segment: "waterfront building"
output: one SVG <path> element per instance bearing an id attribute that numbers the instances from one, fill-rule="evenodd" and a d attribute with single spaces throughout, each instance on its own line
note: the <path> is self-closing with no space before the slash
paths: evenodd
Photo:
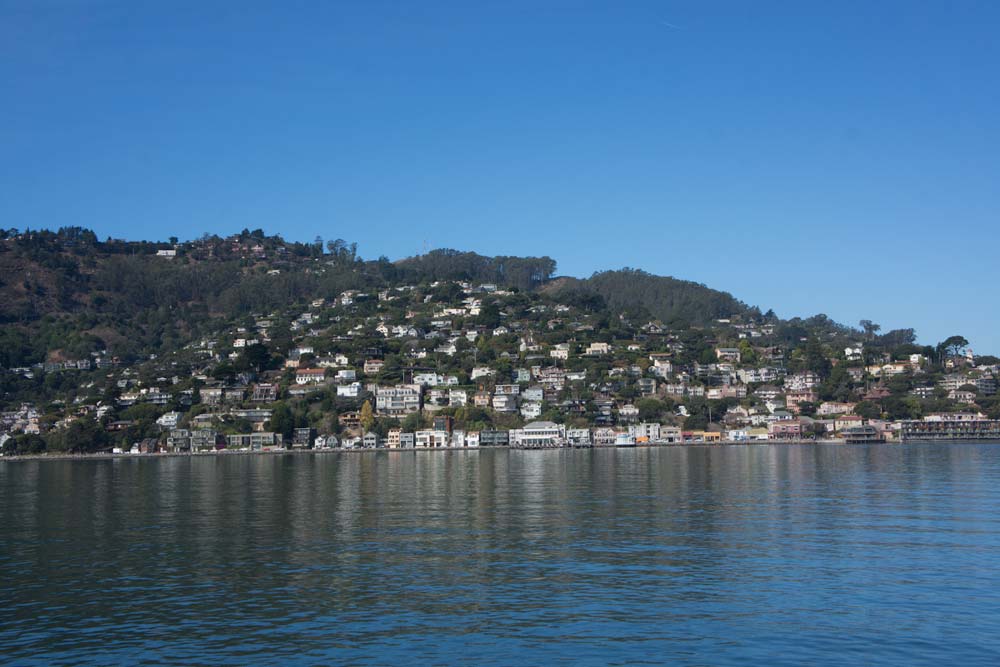
<path id="1" fill-rule="evenodd" d="M 642 423 L 629 426 L 628 431 L 630 435 L 637 439 L 642 439 L 646 441 L 655 441 L 660 439 L 661 433 L 661 424 L 657 423 Z"/>
<path id="2" fill-rule="evenodd" d="M 682 441 L 682 433 L 680 427 L 666 426 L 660 425 L 658 442 L 665 443 L 678 443 Z"/>
<path id="3" fill-rule="evenodd" d="M 433 418 L 432 428 L 437 431 L 444 431 L 450 433 L 453 431 L 454 423 L 454 419 L 452 416 L 444 415 L 438 415 Z"/>
<path id="4" fill-rule="evenodd" d="M 802 423 L 798 420 L 783 420 L 772 422 L 768 426 L 768 435 L 770 439 L 799 439 L 802 435 Z"/>
<path id="5" fill-rule="evenodd" d="M 293 429 L 292 447 L 298 449 L 308 449 L 312 448 L 316 437 L 316 429 L 307 427 Z"/>
<path id="6" fill-rule="evenodd" d="M 232 449 L 245 449 L 258 450 L 268 447 L 273 447 L 281 444 L 281 438 L 280 434 L 269 432 L 257 432 L 259 433 L 237 434 L 227 436 L 227 446 Z"/>
<path id="7" fill-rule="evenodd" d="M 481 446 L 509 446 L 510 435 L 508 430 L 482 430 L 479 435 Z"/>
<path id="8" fill-rule="evenodd" d="M 565 444 L 566 436 L 565 426 L 545 421 L 527 423 L 523 428 L 510 430 L 510 446 L 515 447 L 533 448 L 538 447 L 553 447 Z"/>
<path id="9" fill-rule="evenodd" d="M 415 447 L 420 448 L 444 448 L 449 446 L 449 435 L 446 431 L 432 430 L 420 430 L 415 432 Z"/>
<path id="10" fill-rule="evenodd" d="M 1000 440 L 1000 420 L 958 418 L 954 419 L 941 419 L 939 415 L 934 415 L 938 418 L 926 418 L 922 420 L 908 420 L 900 423 L 900 436 L 903 441 L 938 440 Z"/>

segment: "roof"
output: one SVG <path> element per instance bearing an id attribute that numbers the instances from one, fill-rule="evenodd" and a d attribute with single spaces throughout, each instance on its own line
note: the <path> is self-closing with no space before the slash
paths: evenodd
<path id="1" fill-rule="evenodd" d="M 549 421 L 537 421 L 526 424 L 523 428 L 523 430 L 534 430 L 551 429 L 558 428 L 558 425 L 556 423 Z"/>

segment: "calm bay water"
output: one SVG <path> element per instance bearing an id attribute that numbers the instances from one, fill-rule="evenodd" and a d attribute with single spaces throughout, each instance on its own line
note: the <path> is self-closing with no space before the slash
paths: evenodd
<path id="1" fill-rule="evenodd" d="M 1000 665 L 1000 445 L 932 445 L 896 446 L 763 446 L 575 451 L 390 452 L 351 454 L 0 462 L 0 661 L 6 664 L 550 664 L 797 664 Z"/>

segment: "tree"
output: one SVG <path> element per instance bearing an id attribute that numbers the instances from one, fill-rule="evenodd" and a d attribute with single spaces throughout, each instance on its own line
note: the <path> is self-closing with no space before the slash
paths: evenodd
<path id="1" fill-rule="evenodd" d="M 242 357 L 243 361 L 247 367 L 256 371 L 260 372 L 270 366 L 271 360 L 270 352 L 266 345 L 258 343 L 245 347 Z"/>
<path id="2" fill-rule="evenodd" d="M 362 427 L 365 432 L 369 431 L 374 423 L 375 420 L 372 407 L 369 400 L 365 400 L 360 410 L 359 419 Z"/>
<path id="3" fill-rule="evenodd" d="M 1000 419 L 1000 397 L 990 397 L 989 399 L 980 398 L 978 402 L 987 416 L 988 419 Z"/>
<path id="4" fill-rule="evenodd" d="M 717 356 L 713 347 L 711 346 L 706 346 L 700 351 L 698 359 L 699 363 L 706 365 L 716 363 L 717 359 Z"/>
<path id="5" fill-rule="evenodd" d="M 881 326 L 871 320 L 864 319 L 859 322 L 859 324 L 864 331 L 868 340 L 872 340 L 877 332 L 881 330 Z"/>
<path id="6" fill-rule="evenodd" d="M 820 342 L 817 338 L 811 337 L 806 344 L 804 352 L 804 362 L 805 368 L 818 374 L 824 378 L 830 375 L 831 369 L 831 364 L 829 359 L 825 353 Z"/>
<path id="7" fill-rule="evenodd" d="M 212 370 L 212 375 L 216 380 L 231 381 L 234 377 L 236 373 L 236 370 L 230 362 L 226 361 L 222 361 Z"/>
<path id="8" fill-rule="evenodd" d="M 423 428 L 424 422 L 422 415 L 418 412 L 413 412 L 405 417 L 402 421 L 400 428 L 406 432 L 412 432 Z"/>
<path id="9" fill-rule="evenodd" d="M 481 325 L 492 329 L 498 327 L 501 321 L 499 308 L 495 302 L 490 302 L 485 304 L 481 308 L 477 319 L 477 323 Z"/>
<path id="10" fill-rule="evenodd" d="M 50 432 L 47 437 L 47 449 L 57 451 L 64 451 L 72 453 L 90 453 L 104 451 L 110 447 L 110 438 L 107 432 L 90 416 L 74 420 L 67 428 Z"/>
<path id="11" fill-rule="evenodd" d="M 881 415 L 881 410 L 878 404 L 870 401 L 860 401 L 855 407 L 855 414 L 856 414 L 866 419 L 878 419 Z"/>
<path id="12" fill-rule="evenodd" d="M 911 397 L 888 396 L 883 401 L 883 407 L 887 417 L 892 420 L 909 419 L 919 419 L 923 414 L 919 400 Z"/>
<path id="13" fill-rule="evenodd" d="M 683 424 L 685 430 L 703 430 L 707 428 L 709 424 L 707 414 L 697 413 L 699 414 L 692 414 L 685 418 Z"/>
<path id="14" fill-rule="evenodd" d="M 914 344 L 916 340 L 916 334 L 914 329 L 910 328 L 904 329 L 894 329 L 878 337 L 877 342 L 881 347 L 891 348 Z"/>
<path id="15" fill-rule="evenodd" d="M 662 401 L 655 398 L 642 398 L 636 402 L 636 406 L 639 411 L 639 419 L 644 422 L 650 422 L 659 421 L 669 409 L 667 405 Z"/>
<path id="16" fill-rule="evenodd" d="M 842 364 L 832 368 L 829 377 L 824 380 L 819 388 L 819 400 L 848 401 L 851 397 L 853 390 L 853 382 L 851 377 L 846 368 Z"/>
<path id="17" fill-rule="evenodd" d="M 8 439 L 3 445 L 3 455 L 10 455 L 37 454 L 46 451 L 46 442 L 41 436 L 33 434 L 23 435 L 23 434 Z"/>
<path id="18" fill-rule="evenodd" d="M 285 402 L 278 402 L 274 406 L 268 427 L 270 431 L 281 434 L 285 438 L 291 438 L 294 432 L 295 426 L 295 417 L 290 407 Z"/>
<path id="19" fill-rule="evenodd" d="M 969 341 L 961 335 L 955 335 L 949 337 L 938 345 L 937 349 L 939 358 L 943 359 L 945 357 L 962 355 L 969 344 Z"/>

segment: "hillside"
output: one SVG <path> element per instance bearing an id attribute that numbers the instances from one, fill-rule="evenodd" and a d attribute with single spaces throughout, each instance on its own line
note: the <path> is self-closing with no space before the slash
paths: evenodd
<path id="1" fill-rule="evenodd" d="M 177 348 L 235 318 L 333 297 L 347 289 L 360 289 L 453 280 L 495 284 L 499 287 L 539 292 L 554 299 L 612 313 L 657 319 L 672 325 L 706 324 L 716 319 L 752 312 L 749 308 L 730 295 L 699 284 L 628 269 L 598 273 L 588 279 L 552 278 L 557 263 L 550 257 L 487 256 L 443 248 L 392 263 L 385 258 L 366 262 L 357 254 L 357 246 L 340 240 L 305 244 L 246 230 L 230 237 L 206 236 L 190 242 L 100 241 L 92 231 L 68 227 L 57 231 L 3 232 L 0 253 L 0 366 L 9 367 L 41 362 L 62 354 L 78 358 L 102 349 L 126 360 Z"/>
<path id="2" fill-rule="evenodd" d="M 554 297 L 571 301 L 592 300 L 596 297 L 614 312 L 628 313 L 637 318 L 658 319 L 668 325 L 691 324 L 706 325 L 717 319 L 726 319 L 741 315 L 760 314 L 756 309 L 752 309 L 728 293 L 711 289 L 701 284 L 669 277 L 658 276 L 634 268 L 599 272 L 587 279 L 561 278 L 542 287 L 542 291 Z"/>
<path id="3" fill-rule="evenodd" d="M 401 432 L 421 435 L 416 447 L 446 446 L 443 433 L 508 433 L 536 420 L 581 428 L 597 441 L 670 431 L 730 427 L 734 438 L 823 436 L 864 419 L 906 420 L 937 412 L 973 409 L 1000 417 L 996 388 L 1000 359 L 970 356 L 965 338 L 955 335 L 934 348 L 917 346 L 912 328 L 881 333 L 876 323 L 863 320 L 861 330 L 841 325 L 822 315 L 785 321 L 704 285 L 629 269 L 596 273 L 588 279 L 554 277 L 555 261 L 547 257 L 510 257 L 442 250 L 398 261 L 361 259 L 355 245 L 342 241 L 294 243 L 258 231 L 169 243 L 99 241 L 92 232 L 73 228 L 50 232 L 0 232 L 0 452 L 101 451 L 120 446 L 179 451 L 221 447 L 310 446 L 312 433 L 365 447 Z M 848 421 L 827 418 L 850 413 Z"/>
<path id="4" fill-rule="evenodd" d="M 438 249 L 425 254 L 400 260 L 395 264 L 400 270 L 399 277 L 405 280 L 460 280 L 494 284 L 526 290 L 534 289 L 544 285 L 549 281 L 556 268 L 556 262 L 548 257 L 523 257 L 501 256 L 492 257 L 449 249 Z"/>
<path id="5" fill-rule="evenodd" d="M 113 241 L 100 242 L 91 231 L 74 228 L 11 234 L 0 243 L 0 365 L 8 367 L 44 361 L 52 351 L 67 350 L 70 356 L 80 357 L 103 348 L 125 360 L 182 346 L 199 334 L 211 330 L 222 321 L 381 281 L 378 262 L 365 264 L 349 252 L 338 255 L 324 253 L 320 246 L 293 243 L 247 231 L 229 238 L 207 237 L 184 244 Z"/>

